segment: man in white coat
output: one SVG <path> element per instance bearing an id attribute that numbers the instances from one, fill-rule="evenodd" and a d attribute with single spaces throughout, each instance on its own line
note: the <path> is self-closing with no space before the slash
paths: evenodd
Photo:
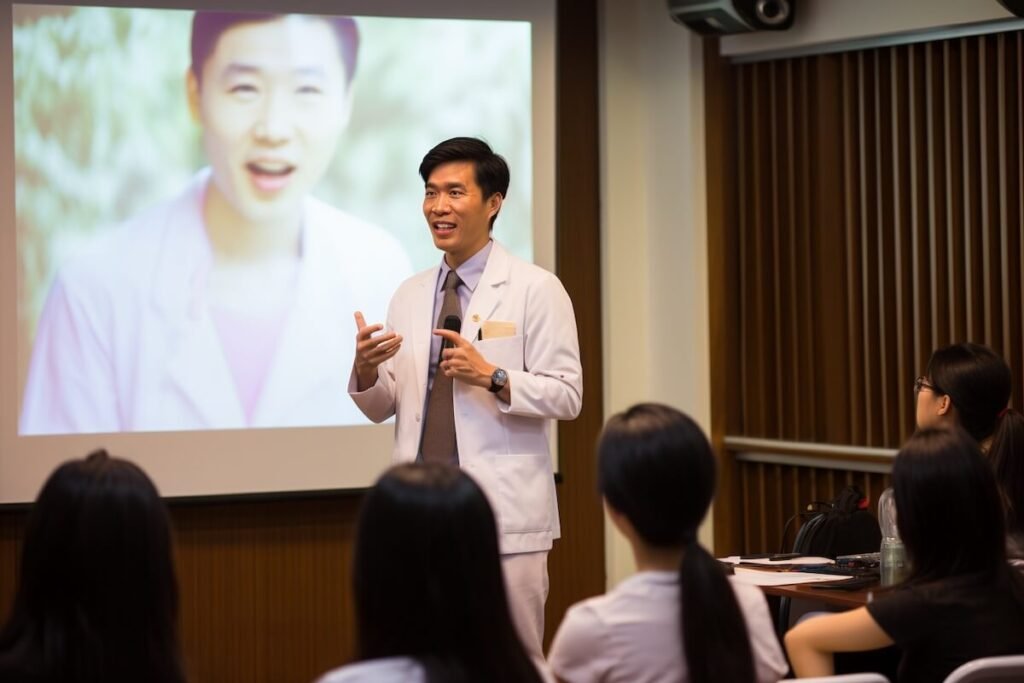
<path id="1" fill-rule="evenodd" d="M 351 86 L 358 45 L 358 30 L 353 18 L 199 11 L 193 17 L 191 68 L 186 75 L 187 102 L 200 125 L 209 168 L 200 170 L 180 194 L 107 231 L 63 266 L 52 286 L 37 330 L 21 413 L 21 434 L 46 434 L 359 424 L 365 420 L 344 395 L 349 362 L 336 354 L 353 343 L 344 321 L 356 304 L 383 312 L 390 292 L 412 271 L 401 244 L 384 230 L 315 199 L 309 194 L 326 172 L 351 109 Z"/>
<path id="2" fill-rule="evenodd" d="M 509 184 L 508 164 L 483 141 L 471 138 L 456 138 L 440 143 L 425 156 L 419 170 L 426 186 L 423 209 L 435 246 L 445 254 L 440 264 L 403 282 L 391 301 L 386 326 L 366 323 L 361 313 L 356 312 L 356 352 L 349 390 L 358 407 L 376 423 L 396 415 L 395 461 L 430 460 L 457 463 L 476 479 L 487 494 L 498 518 L 502 558 L 514 618 L 530 654 L 542 656 L 544 605 L 548 591 L 547 554 L 560 532 L 549 448 L 550 420 L 576 418 L 582 405 L 582 375 L 575 317 L 570 299 L 556 276 L 507 252 L 490 234 Z"/>

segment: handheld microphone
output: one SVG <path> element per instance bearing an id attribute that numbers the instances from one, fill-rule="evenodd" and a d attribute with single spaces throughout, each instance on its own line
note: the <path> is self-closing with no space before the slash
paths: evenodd
<path id="1" fill-rule="evenodd" d="M 443 324 L 443 329 L 455 332 L 460 334 L 462 321 L 458 315 L 447 315 Z M 439 367 L 443 357 L 443 351 L 448 348 L 453 348 L 454 344 L 447 339 L 442 338 L 442 342 L 439 353 L 438 362 Z"/>

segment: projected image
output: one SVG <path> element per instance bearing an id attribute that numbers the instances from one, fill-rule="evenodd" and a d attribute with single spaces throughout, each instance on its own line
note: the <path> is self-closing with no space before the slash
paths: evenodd
<path id="1" fill-rule="evenodd" d="M 19 434 L 55 434 L 366 424 L 346 392 L 354 350 L 353 311 L 362 310 L 368 320 L 383 321 L 390 295 L 405 276 L 439 262 L 420 212 L 423 186 L 416 172 L 421 156 L 437 142 L 453 135 L 480 135 L 507 156 L 521 185 L 512 188 L 495 231 L 504 244 L 524 258 L 531 258 L 531 140 L 530 27 L 524 22 L 352 17 L 14 5 L 16 213 L 19 262 L 18 349 L 22 399 Z"/>

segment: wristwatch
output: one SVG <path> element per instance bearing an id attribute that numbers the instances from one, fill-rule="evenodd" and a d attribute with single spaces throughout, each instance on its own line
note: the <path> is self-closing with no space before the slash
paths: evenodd
<path id="1" fill-rule="evenodd" d="M 491 384 L 488 390 L 493 393 L 499 393 L 506 385 L 508 378 L 507 372 L 503 368 L 498 368 L 491 374 Z"/>

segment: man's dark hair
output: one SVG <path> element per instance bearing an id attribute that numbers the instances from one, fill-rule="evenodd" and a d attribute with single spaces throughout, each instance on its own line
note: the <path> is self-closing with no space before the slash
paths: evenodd
<path id="1" fill-rule="evenodd" d="M 440 165 L 452 162 L 473 162 L 475 182 L 481 189 L 485 200 L 497 193 L 506 198 L 510 179 L 510 172 L 506 161 L 502 156 L 495 153 L 487 143 L 480 139 L 468 137 L 455 137 L 439 143 L 424 156 L 419 168 L 419 173 L 425 184 L 429 179 L 431 173 Z M 491 218 L 491 228 L 498 214 Z"/>
<path id="2" fill-rule="evenodd" d="M 196 11 L 193 17 L 191 39 L 191 70 L 197 80 L 201 82 L 203 65 L 214 51 L 220 37 L 228 30 L 237 25 L 273 21 L 290 15 L 281 13 Z M 306 18 L 325 21 L 335 34 L 344 67 L 347 82 L 351 83 L 356 69 L 359 40 L 358 28 L 353 18 L 348 16 L 310 15 L 298 15 Z"/>

